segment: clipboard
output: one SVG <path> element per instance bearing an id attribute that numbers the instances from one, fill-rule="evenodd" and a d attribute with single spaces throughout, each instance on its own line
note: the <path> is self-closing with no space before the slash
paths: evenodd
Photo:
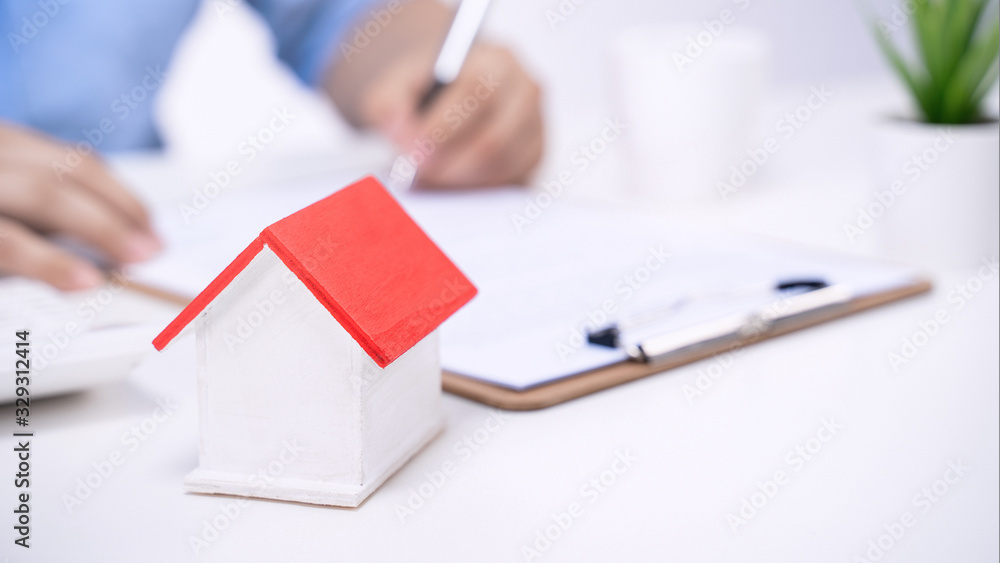
<path id="1" fill-rule="evenodd" d="M 563 201 L 532 217 L 527 228 L 513 220 L 524 213 L 527 192 L 506 188 L 462 193 L 410 192 L 396 195 L 405 209 L 480 290 L 480 295 L 442 326 L 443 390 L 502 409 L 521 410 L 544 408 L 739 347 L 928 291 L 932 284 L 908 267 L 732 232 L 624 208 L 579 201 Z M 821 279 L 831 285 L 848 284 L 856 297 L 838 306 L 786 322 L 750 339 L 712 341 L 671 356 L 668 361 L 651 364 L 627 361 L 627 355 L 617 350 L 585 346 L 566 359 L 553 351 L 584 313 L 608 297 L 618 299 L 622 314 L 640 312 L 700 291 L 728 291 L 734 283 L 756 285 L 791 279 Z M 248 236 L 284 212 L 270 197 L 242 197 L 239 208 L 226 209 L 226 202 L 219 202 L 212 210 L 228 218 L 226 236 L 197 228 L 210 222 L 186 225 L 167 213 L 161 222 L 174 250 L 133 272 L 130 278 L 146 284 L 145 293 L 157 286 L 156 295 L 179 304 L 206 284 Z M 677 328 L 712 319 L 720 310 L 705 302 L 677 314 L 664 327 Z M 652 278 L 621 296 L 615 283 L 648 266 L 657 270 Z M 326 183 L 299 186 L 298 199 L 280 200 L 291 209 L 326 191 Z M 199 252 L 188 251 L 196 241 Z"/>
<path id="2" fill-rule="evenodd" d="M 442 389 L 446 392 L 501 409 L 522 411 L 543 409 L 642 378 L 662 373 L 681 366 L 783 335 L 928 292 L 934 287 L 928 279 L 917 279 L 912 283 L 895 289 L 850 300 L 843 305 L 800 317 L 760 334 L 745 336 L 734 341 L 720 341 L 681 352 L 661 361 L 652 362 L 624 361 L 610 366 L 587 371 L 521 390 L 516 390 L 442 369 Z M 135 281 L 128 281 L 125 285 L 131 290 L 181 306 L 185 306 L 190 300 L 177 294 Z"/>
<path id="3" fill-rule="evenodd" d="M 508 410 L 536 410 L 556 405 L 612 387 L 657 374 L 722 353 L 877 307 L 928 292 L 934 287 L 928 279 L 917 279 L 911 284 L 884 292 L 853 299 L 842 306 L 797 319 L 758 336 L 741 339 L 735 342 L 722 342 L 697 348 L 674 356 L 662 362 L 648 363 L 625 361 L 608 367 L 591 370 L 523 390 L 515 390 L 447 371 L 443 371 L 442 384 L 444 391 L 491 406 Z"/>

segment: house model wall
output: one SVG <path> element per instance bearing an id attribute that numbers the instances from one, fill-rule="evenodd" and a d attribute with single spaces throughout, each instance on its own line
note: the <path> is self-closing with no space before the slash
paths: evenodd
<path id="1" fill-rule="evenodd" d="M 200 466 L 184 481 L 190 492 L 228 494 L 342 506 L 356 506 L 435 435 L 441 427 L 440 374 L 437 325 L 475 295 L 475 289 L 374 179 L 368 178 L 269 227 L 153 342 L 160 350 L 186 326 L 194 325 L 199 366 Z"/>

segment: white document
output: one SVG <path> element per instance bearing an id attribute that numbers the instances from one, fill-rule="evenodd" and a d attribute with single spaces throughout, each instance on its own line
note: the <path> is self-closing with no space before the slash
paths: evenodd
<path id="1" fill-rule="evenodd" d="M 774 286 L 780 281 L 819 278 L 830 284 L 847 284 L 858 297 L 906 285 L 917 277 L 910 269 L 854 257 L 839 255 L 686 225 L 667 224 L 660 218 L 594 204 L 557 201 L 531 220 L 527 193 L 509 190 L 455 195 L 421 194 L 403 198 L 407 208 L 477 286 L 481 294 L 444 325 L 442 361 L 447 370 L 515 389 L 523 389 L 626 359 L 622 351 L 586 343 L 587 332 L 616 321 L 652 312 L 660 319 L 651 327 L 658 332 L 683 328 L 739 313 L 750 312 L 775 302 Z"/>
<path id="2" fill-rule="evenodd" d="M 912 270 L 861 258 L 832 254 L 685 225 L 667 224 L 663 219 L 629 211 L 557 199 L 544 209 L 528 206 L 536 194 L 520 188 L 457 192 L 409 192 L 398 196 L 404 206 L 478 288 L 479 295 L 442 326 L 442 365 L 447 370 L 514 389 L 523 389 L 624 360 L 623 352 L 586 343 L 587 330 L 624 318 L 674 305 L 655 330 L 676 329 L 767 305 L 776 298 L 769 290 L 779 281 L 806 278 L 849 284 L 857 297 L 909 284 L 916 276 Z M 331 186 L 345 185 L 330 179 L 319 182 L 298 182 L 294 187 L 247 191 L 220 198 L 197 216 L 184 219 L 176 207 L 166 206 L 157 211 L 157 222 L 170 247 L 161 257 L 131 271 L 138 281 L 191 296 L 197 294 L 267 225 L 331 193 Z"/>

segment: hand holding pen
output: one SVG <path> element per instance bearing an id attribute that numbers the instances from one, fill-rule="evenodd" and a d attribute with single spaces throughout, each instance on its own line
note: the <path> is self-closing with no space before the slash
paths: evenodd
<path id="1" fill-rule="evenodd" d="M 400 148 L 402 157 L 397 163 L 397 173 L 413 173 L 421 184 L 440 187 L 457 187 L 524 183 L 540 159 L 544 144 L 539 87 L 507 49 L 473 42 L 487 2 L 466 0 L 458 10 L 445 40 L 408 50 L 402 37 L 387 68 L 367 87 L 358 104 L 359 121 L 383 132 Z M 417 0 L 399 14 L 400 21 L 388 23 L 385 32 L 403 35 L 406 11 L 414 9 Z M 445 37 L 444 24 L 440 36 Z"/>

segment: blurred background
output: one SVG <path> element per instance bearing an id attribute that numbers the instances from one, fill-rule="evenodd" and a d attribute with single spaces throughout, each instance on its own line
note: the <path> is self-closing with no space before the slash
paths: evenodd
<path id="1" fill-rule="evenodd" d="M 619 37 L 633 26 L 655 22 L 700 22 L 718 17 L 721 10 L 729 8 L 739 13 L 733 27 L 753 27 L 766 33 L 772 45 L 770 76 L 775 88 L 863 77 L 889 77 L 870 30 L 854 3 L 813 0 L 668 1 L 648 0 L 496 0 L 484 25 L 483 36 L 507 44 L 540 80 L 546 89 L 549 151 L 539 179 L 568 158 L 576 143 L 594 136 L 613 105 L 613 46 Z M 291 74 L 275 61 L 269 33 L 254 11 L 236 0 L 208 0 L 177 53 L 169 79 L 159 100 L 161 128 L 172 152 L 187 159 L 228 158 L 248 132 L 256 129 L 275 106 L 289 106 L 300 114 L 291 133 L 282 135 L 270 157 L 290 151 L 324 151 L 342 147 L 348 131 L 330 104 L 303 89 Z"/>
<path id="2" fill-rule="evenodd" d="M 906 0 L 859 0 L 851 3 L 814 0 L 714 0 L 709 2 L 634 0 L 495 0 L 487 16 L 482 37 L 509 46 L 544 85 L 548 151 L 531 184 L 537 189 L 551 188 L 561 173 L 571 171 L 574 180 L 562 196 L 616 201 L 750 232 L 848 252 L 892 258 L 929 267 L 973 264 L 996 249 L 997 218 L 981 210 L 996 208 L 995 123 L 983 138 L 964 138 L 960 151 L 923 178 L 905 178 L 910 193 L 933 192 L 938 196 L 905 196 L 885 221 L 870 217 L 869 210 L 881 214 L 877 194 L 903 175 L 900 167 L 934 141 L 937 127 L 902 132 L 890 118 L 916 116 L 911 99 L 881 53 L 875 37 L 877 23 L 895 25 L 890 34 L 906 55 L 912 55 Z M 371 135 L 358 135 L 341 120 L 332 104 L 302 87 L 273 57 L 273 41 L 255 12 L 237 0 L 207 0 L 178 51 L 156 107 L 168 154 L 185 176 L 175 183 L 179 194 L 188 194 L 236 153 L 244 138 L 259 131 L 277 108 L 286 108 L 296 118 L 262 155 L 254 173 L 238 180 L 278 184 L 295 182 L 283 174 L 316 172 L 317 163 L 364 163 L 375 174 L 392 162 L 393 148 Z M 596 140 L 609 123 L 625 122 L 624 142 L 610 141 L 597 158 L 581 161 L 579 150 Z M 769 137 L 780 145 L 762 165 L 745 162 Z M 743 163 L 752 169 L 744 184 L 727 194 L 723 185 Z M 983 102 L 987 115 L 998 115 L 996 86 Z M 688 66 L 675 59 L 682 53 L 695 55 Z M 956 183 L 967 187 L 968 194 L 950 191 Z M 960 238 L 948 239 L 947 232 L 962 230 Z M 960 258 L 952 259 L 956 247 L 966 249 Z M 912 218 L 911 224 L 899 226 L 900 218 Z M 930 258 L 928 246 L 941 247 Z"/>

